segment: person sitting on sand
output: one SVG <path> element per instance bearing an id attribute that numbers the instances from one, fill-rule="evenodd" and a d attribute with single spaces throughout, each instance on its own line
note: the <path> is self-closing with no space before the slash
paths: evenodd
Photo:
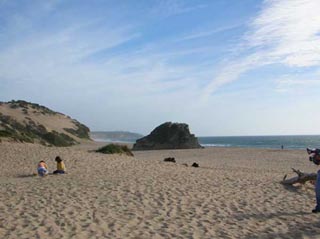
<path id="1" fill-rule="evenodd" d="M 55 160 L 57 163 L 57 170 L 54 171 L 53 174 L 62 174 L 66 173 L 65 170 L 66 172 L 66 168 L 64 163 L 60 157 L 58 155 L 55 159 Z"/>
<path id="2" fill-rule="evenodd" d="M 48 174 L 49 170 L 48 172 L 48 167 L 46 163 L 44 161 L 40 161 L 38 165 L 37 172 L 38 170 L 38 175 L 40 176 L 44 176 Z"/>

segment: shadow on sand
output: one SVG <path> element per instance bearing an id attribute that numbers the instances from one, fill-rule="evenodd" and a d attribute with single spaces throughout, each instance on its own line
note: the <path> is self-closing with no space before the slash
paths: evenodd
<path id="1" fill-rule="evenodd" d="M 38 175 L 34 173 L 32 174 L 22 174 L 16 176 L 19 178 L 28 178 L 37 177 Z"/>
<path id="2" fill-rule="evenodd" d="M 252 218 L 256 219 L 260 221 L 265 221 L 267 226 L 267 221 L 274 218 L 281 218 L 285 217 L 292 218 L 292 223 L 289 222 L 286 226 L 287 227 L 286 232 L 273 232 L 271 227 L 263 229 L 265 230 L 261 230 L 254 232 L 250 232 L 246 234 L 243 238 L 247 239 L 256 238 L 262 239 L 285 238 L 293 238 L 297 239 L 312 238 L 319 238 L 320 228 L 320 222 L 309 222 L 308 217 L 311 216 L 318 217 L 318 215 L 313 214 L 310 212 L 306 212 L 301 211 L 297 212 L 282 212 L 262 214 L 247 214 L 242 217 L 248 218 Z M 294 223 L 294 219 L 297 217 L 301 217 L 305 218 L 304 223 Z"/>

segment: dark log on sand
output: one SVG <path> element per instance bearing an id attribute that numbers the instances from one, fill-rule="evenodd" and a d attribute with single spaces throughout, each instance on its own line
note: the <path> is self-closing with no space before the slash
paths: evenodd
<path id="1" fill-rule="evenodd" d="M 285 185 L 292 185 L 297 183 L 304 184 L 308 181 L 312 181 L 316 180 L 317 176 L 317 174 L 315 173 L 304 173 L 299 170 L 292 168 L 292 169 L 297 175 L 298 176 L 288 179 L 286 179 L 287 175 L 285 175 L 281 183 Z"/>

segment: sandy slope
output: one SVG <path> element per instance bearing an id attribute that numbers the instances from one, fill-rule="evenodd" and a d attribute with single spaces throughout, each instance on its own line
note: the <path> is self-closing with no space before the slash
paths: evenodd
<path id="1" fill-rule="evenodd" d="M 19 123 L 24 126 L 30 125 L 35 125 L 39 126 L 39 125 L 43 126 L 47 132 L 57 131 L 56 132 L 65 134 L 72 138 L 80 143 L 87 143 L 89 140 L 85 138 L 79 138 L 78 136 L 67 131 L 64 129 L 70 129 L 77 130 L 78 126 L 73 119 L 61 113 L 55 112 L 54 114 L 48 113 L 43 109 L 32 108 L 32 104 L 28 103 L 23 109 L 22 107 L 12 108 L 12 103 L 0 103 L 0 114 L 3 114 L 4 116 L 8 116 Z M 9 140 L 3 137 L 0 141 L 7 141 Z M 0 131 L 5 128 L 0 125 Z M 23 111 L 26 110 L 27 114 Z M 30 121 L 34 123 L 31 124 Z"/>
<path id="2" fill-rule="evenodd" d="M 0 238 L 320 238 L 320 215 L 310 214 L 315 202 L 312 185 L 286 189 L 277 182 L 286 174 L 290 172 L 292 166 L 308 172 L 314 172 L 318 169 L 308 162 L 304 151 L 241 149 L 229 149 L 221 148 L 168 151 L 137 151 L 134 157 L 103 155 L 87 151 L 95 145 L 67 148 L 44 147 L 37 145 L 1 143 L 0 148 L 1 167 L 0 172 Z M 65 175 L 44 177 L 32 176 L 37 162 L 42 159 L 48 161 L 50 169 L 55 170 L 54 158 L 57 154 L 64 158 L 69 173 Z M 176 156 L 177 164 L 162 162 L 163 157 Z M 200 162 L 200 168 L 185 167 L 182 163 Z"/>
<path id="3" fill-rule="evenodd" d="M 53 115 L 51 114 L 43 114 L 42 111 L 41 111 L 28 107 L 28 114 L 24 114 L 22 110 L 24 108 L 16 108 L 12 109 L 9 104 L 4 104 L 0 105 L 0 112 L 4 114 L 5 115 L 12 117 L 16 120 L 21 123 L 27 122 L 26 118 L 31 119 L 38 124 L 44 125 L 49 131 L 54 130 L 58 132 L 63 132 L 67 134 L 68 132 L 64 132 L 64 128 L 71 128 L 76 129 L 75 125 L 74 124 L 71 119 L 67 117 L 67 116 L 60 113 L 57 113 Z"/>

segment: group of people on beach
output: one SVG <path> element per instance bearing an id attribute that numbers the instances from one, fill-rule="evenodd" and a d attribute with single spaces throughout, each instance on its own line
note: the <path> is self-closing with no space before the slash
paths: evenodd
<path id="1" fill-rule="evenodd" d="M 65 174 L 66 172 L 66 168 L 64 163 L 60 156 L 57 156 L 55 159 L 55 160 L 57 164 L 57 168 L 54 172 L 53 170 L 53 174 Z M 45 176 L 49 174 L 49 170 L 47 165 L 45 161 L 41 160 L 38 164 L 37 171 L 39 176 Z"/>
<path id="2" fill-rule="evenodd" d="M 316 201 L 317 203 L 315 209 L 312 210 L 312 213 L 320 213 L 320 169 L 317 173 L 317 178 L 315 183 Z M 320 149 L 311 149 L 307 148 L 307 152 L 309 155 L 309 160 L 316 164 L 316 165 L 320 165 Z M 56 156 L 55 160 L 57 164 L 57 169 L 52 173 L 55 174 L 65 174 L 66 172 L 66 168 L 64 163 L 60 156 Z M 47 165 L 44 161 L 39 161 L 37 171 L 39 176 L 45 176 L 49 174 L 48 166 Z M 283 145 L 281 147 L 283 150 Z"/>

